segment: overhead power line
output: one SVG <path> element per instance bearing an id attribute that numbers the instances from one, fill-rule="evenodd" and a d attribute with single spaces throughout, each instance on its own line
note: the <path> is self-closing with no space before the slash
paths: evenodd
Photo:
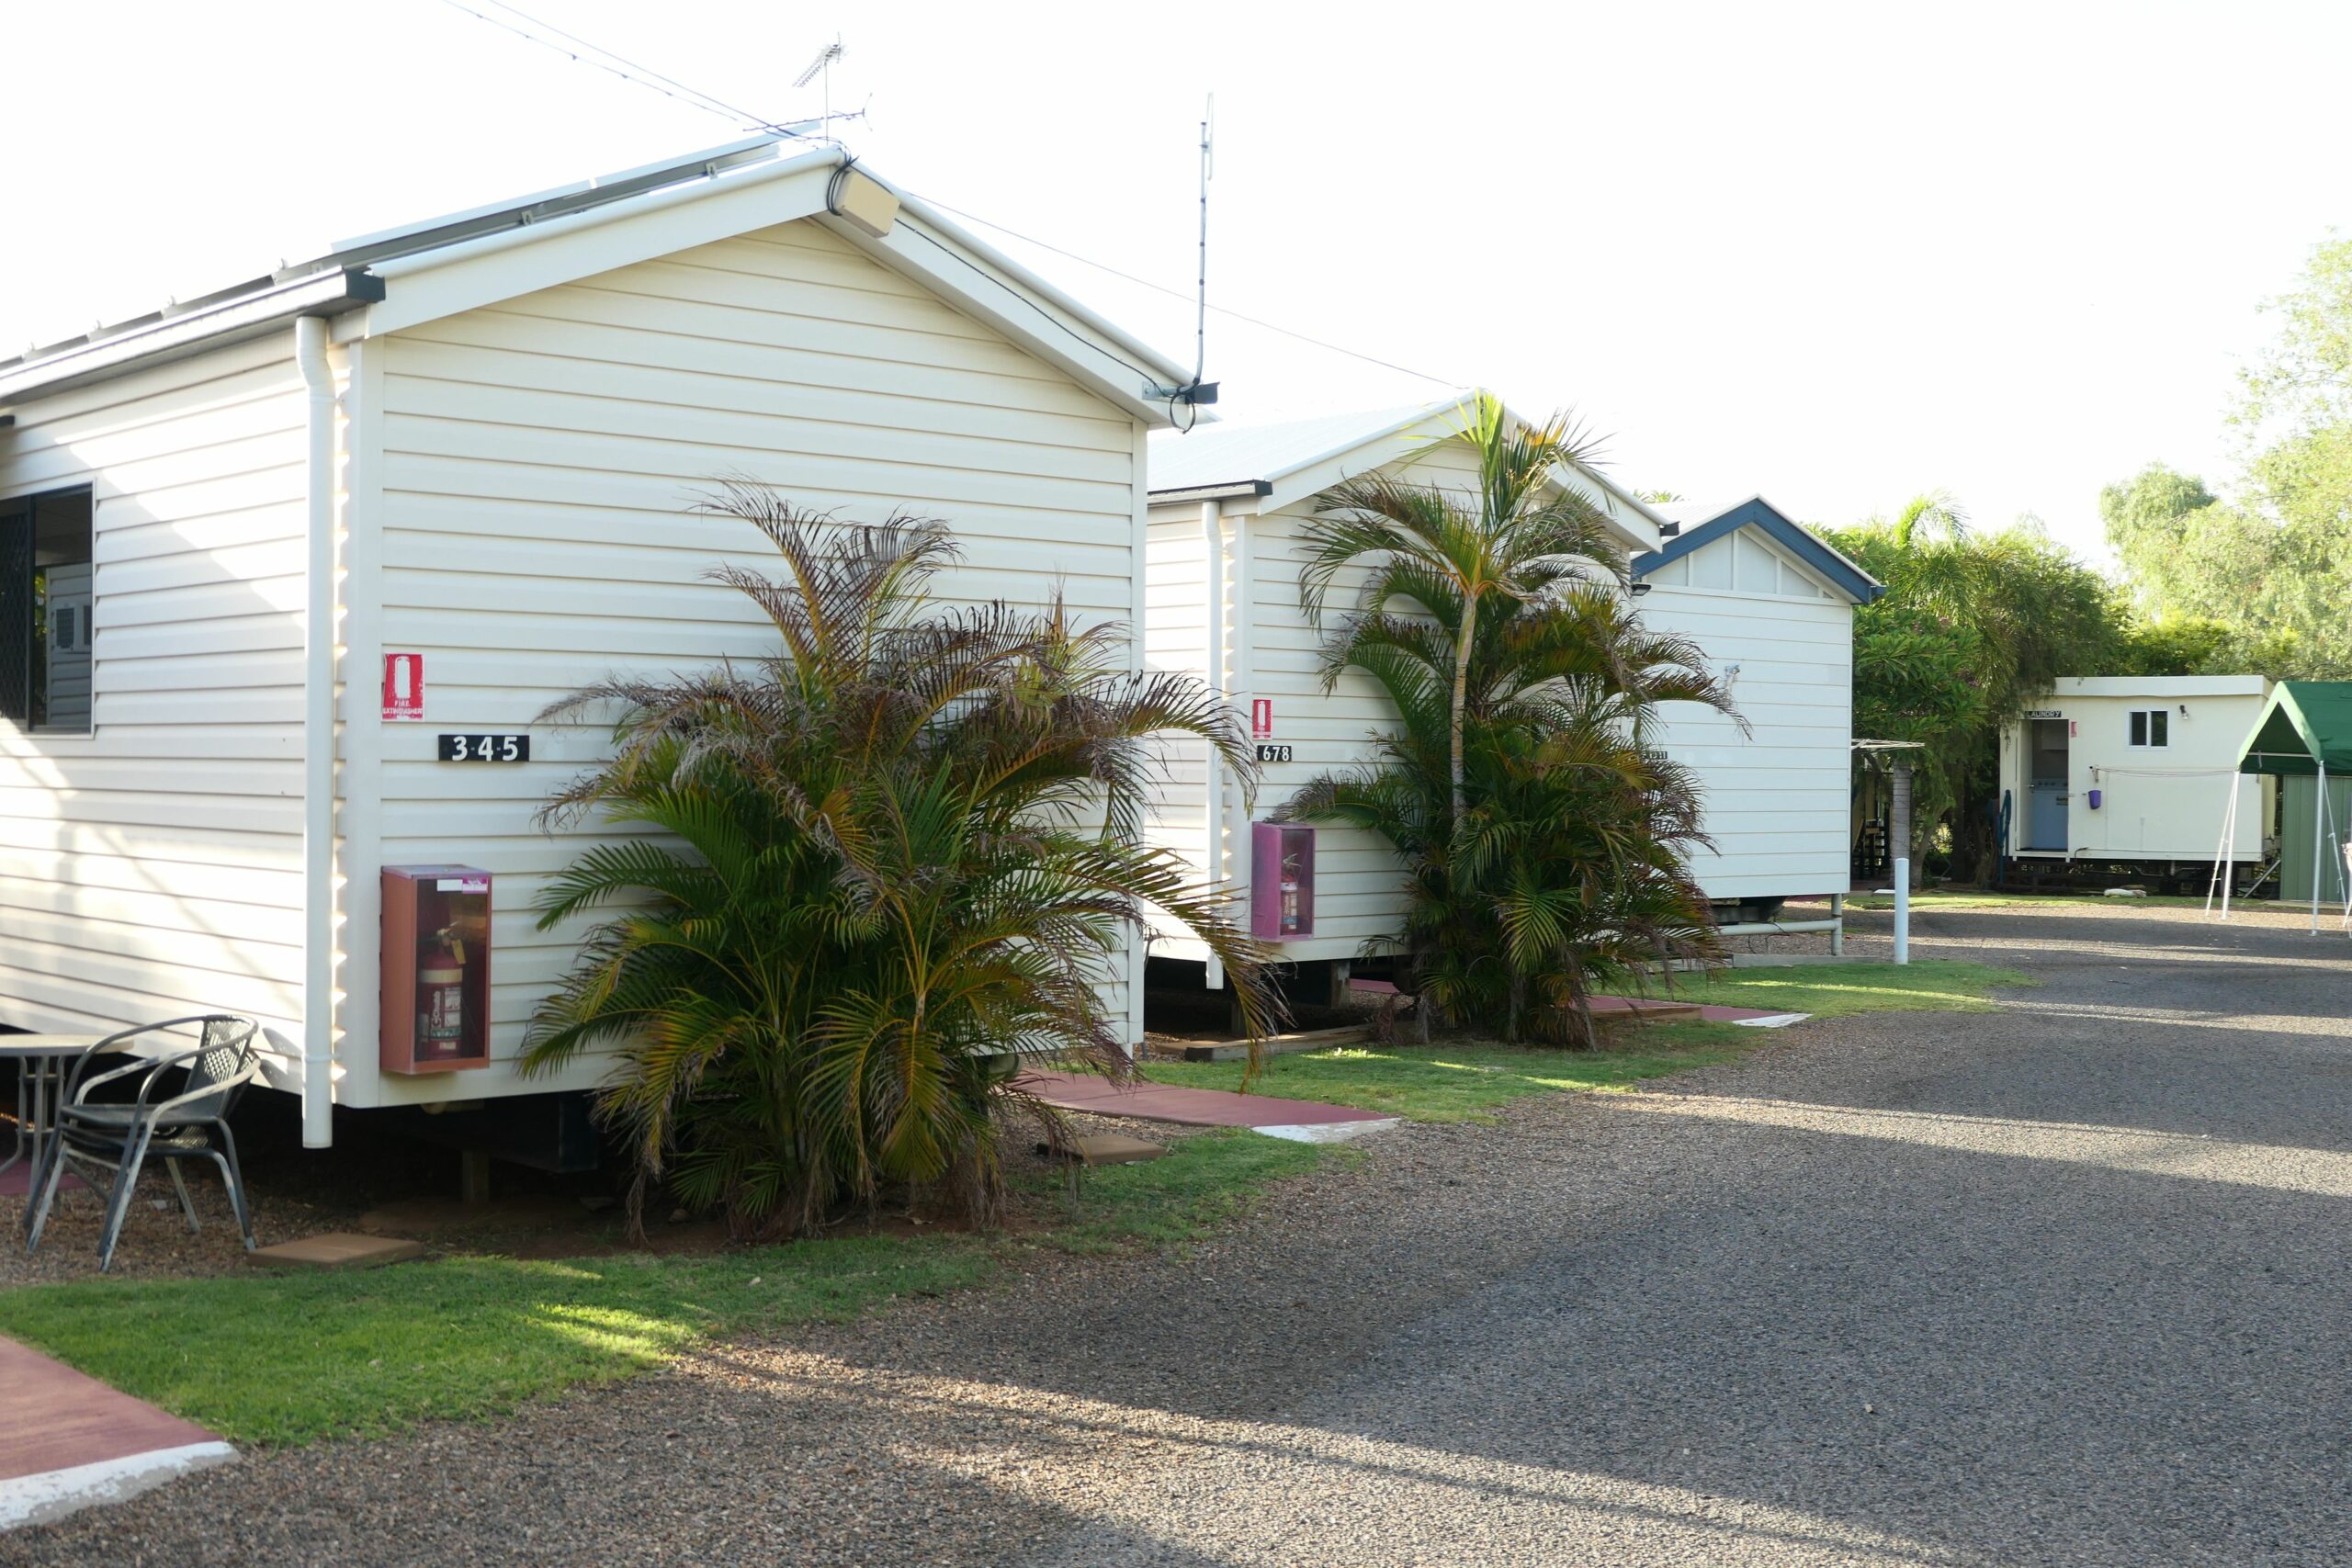
<path id="1" fill-rule="evenodd" d="M 481 0 L 553 37 L 547 37 L 478 9 L 465 0 L 442 0 L 456 10 L 571 59 L 738 124 L 806 140 L 781 123 L 734 106 L 537 18 L 502 0 Z M 1194 295 L 1131 273 L 1012 229 L 930 197 L 918 198 L 967 221 L 1145 288 L 1194 304 Z M 1470 383 L 1424 372 L 1372 355 L 1220 305 L 1207 304 L 1208 311 L 1329 352 L 1458 391 Z"/>
<path id="2" fill-rule="evenodd" d="M 443 0 L 454 9 L 583 64 L 590 65 L 690 106 L 729 119 L 742 127 L 754 127 L 787 135 L 798 135 L 776 122 L 733 106 L 546 22 L 500 0 L 483 1 L 554 37 L 546 38 L 474 7 L 461 0 Z M 577 47 L 569 50 L 554 39 Z"/>
<path id="3" fill-rule="evenodd" d="M 1013 230 L 928 196 L 910 192 L 930 205 L 971 222 L 1090 267 L 1188 303 L 1194 303 L 1195 295 L 1125 271 Z M 1335 353 L 1453 389 L 1465 389 L 1469 383 L 1435 376 L 1339 345 L 1248 314 L 1212 303 L 1205 307 L 1210 311 Z"/>

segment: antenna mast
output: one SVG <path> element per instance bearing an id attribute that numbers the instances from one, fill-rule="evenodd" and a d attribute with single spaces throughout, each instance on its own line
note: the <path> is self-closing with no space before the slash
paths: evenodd
<path id="1" fill-rule="evenodd" d="M 803 89 L 813 80 L 820 78 L 823 96 L 823 113 L 820 122 L 820 138 L 831 141 L 830 122 L 832 118 L 830 106 L 830 66 L 842 57 L 844 50 L 838 33 L 836 39 L 822 50 L 793 83 L 795 89 Z"/>
<path id="2" fill-rule="evenodd" d="M 1199 387 L 1205 368 L 1205 286 L 1208 213 L 1208 186 L 1213 175 L 1213 144 L 1214 96 L 1212 93 L 1207 98 L 1204 119 L 1201 123 L 1200 212 L 1196 324 L 1196 365 L 1193 385 Z"/>

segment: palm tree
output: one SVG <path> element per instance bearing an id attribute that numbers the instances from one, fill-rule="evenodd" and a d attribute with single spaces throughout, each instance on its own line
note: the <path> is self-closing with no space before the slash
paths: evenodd
<path id="1" fill-rule="evenodd" d="M 1589 468 L 1597 445 L 1564 413 L 1537 427 L 1521 423 L 1493 397 L 1482 393 L 1470 404 L 1457 434 L 1469 442 L 1479 464 L 1476 490 L 1463 493 L 1375 471 L 1337 485 L 1301 534 L 1308 555 L 1300 577 L 1302 607 L 1319 628 L 1329 587 L 1343 568 L 1370 563 L 1354 626 L 1379 625 L 1391 599 L 1408 598 L 1439 617 L 1454 648 L 1448 713 L 1448 771 L 1452 818 L 1459 822 L 1465 811 L 1464 727 L 1469 712 L 1470 663 L 1482 614 L 1497 601 L 1522 601 L 1589 570 L 1623 580 L 1625 569 L 1600 508 L 1562 477 Z M 1350 661 L 1343 647 L 1326 669 L 1330 681 Z"/>
<path id="2" fill-rule="evenodd" d="M 1021 1058 L 1046 1051 L 1114 1073 L 1126 1065 L 1100 991 L 1123 927 L 1159 908 L 1224 960 L 1253 1038 L 1273 1014 L 1258 952 L 1170 852 L 1137 847 L 1137 826 L 1158 771 L 1149 738 L 1170 732 L 1204 737 L 1247 779 L 1254 769 L 1242 728 L 1217 698 L 1190 677 L 1130 671 L 1124 627 L 1077 627 L 1058 604 L 1039 614 L 998 604 L 955 610 L 930 601 L 928 584 L 957 554 L 944 524 L 899 516 L 871 529 L 837 524 L 753 486 L 731 485 L 706 508 L 758 526 L 783 560 L 781 580 L 733 564 L 710 573 L 757 604 L 779 642 L 774 653 L 661 679 L 609 679 L 556 705 L 550 718 L 610 713 L 616 754 L 559 794 L 543 813 L 553 823 L 592 815 L 633 832 L 586 851 L 542 896 L 543 929 L 605 910 L 568 981 L 534 1016 L 525 1069 L 548 1072 L 600 1045 L 617 1052 L 599 1112 L 626 1134 L 637 1168 L 632 1224 L 650 1180 L 668 1179 L 690 1204 L 720 1206 L 740 1236 L 813 1230 L 841 1203 L 929 1186 L 982 1223 L 1001 1210 L 996 1111 L 1015 1108 L 1059 1122 L 1019 1087 Z"/>
<path id="3" fill-rule="evenodd" d="M 1284 808 L 1284 815 L 1347 822 L 1385 837 L 1405 863 L 1409 899 L 1401 944 L 1413 964 L 1424 1032 L 1433 1012 L 1469 1021 L 1490 1017 L 1513 1039 L 1532 1009 L 1540 1033 L 1589 1038 L 1588 998 L 1602 984 L 1633 979 L 1661 958 L 1707 959 L 1718 951 L 1705 898 L 1687 872 L 1687 855 L 1702 845 L 1695 778 L 1641 744 L 1642 724 L 1660 703 L 1688 701 L 1733 711 L 1694 643 L 1645 626 L 1622 590 L 1627 568 L 1597 506 L 1555 480 L 1590 454 L 1563 419 L 1529 430 L 1483 398 L 1463 433 L 1478 451 L 1479 491 L 1467 495 L 1377 475 L 1346 485 L 1317 521 L 1302 578 L 1302 600 L 1317 612 L 1340 568 L 1368 557 L 1372 567 L 1358 606 L 1328 639 L 1320 661 L 1327 690 L 1349 669 L 1362 670 L 1385 690 L 1399 715 L 1371 767 L 1312 780 Z"/>
<path id="4" fill-rule="evenodd" d="M 1506 1039 L 1517 1039 L 1532 1003 L 1539 1033 L 1589 1039 L 1589 998 L 1608 984 L 1637 982 L 1661 959 L 1707 960 L 1718 951 L 1705 897 L 1688 874 L 1687 855 L 1704 845 L 1694 775 L 1640 743 L 1641 722 L 1663 702 L 1695 702 L 1731 713 L 1730 700 L 1690 640 L 1647 628 L 1606 575 L 1597 581 L 1576 562 L 1555 558 L 1524 569 L 1477 627 L 1458 705 L 1452 698 L 1459 647 L 1448 629 L 1462 619 L 1452 590 L 1430 583 L 1407 614 L 1381 608 L 1354 615 L 1323 651 L 1326 679 L 1356 667 L 1380 685 L 1397 710 L 1398 725 L 1379 738 L 1373 765 L 1312 780 L 1283 807 L 1285 817 L 1345 822 L 1385 838 L 1404 863 L 1409 897 L 1399 944 L 1413 966 L 1424 1036 L 1432 1013 L 1468 1022 L 1491 1017 Z M 1451 749 L 1459 734 L 1465 749 L 1464 807 L 1452 809 Z"/>

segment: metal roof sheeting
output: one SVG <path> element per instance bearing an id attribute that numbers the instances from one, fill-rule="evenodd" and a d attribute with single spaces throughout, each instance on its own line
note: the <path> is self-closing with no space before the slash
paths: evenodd
<path id="1" fill-rule="evenodd" d="M 2240 773 L 2309 777 L 2322 772 L 2352 776 L 2352 682 L 2287 681 L 2275 686 L 2262 713 L 2241 750 L 2237 764 Z"/>
<path id="2" fill-rule="evenodd" d="M 1871 603 L 1886 592 L 1883 584 L 1821 538 L 1790 519 L 1759 494 L 1715 514 L 1695 526 L 1686 526 L 1657 551 L 1641 556 L 1632 563 L 1634 575 L 1642 578 L 1737 529 L 1756 525 L 1859 604 Z"/>
<path id="3" fill-rule="evenodd" d="M 1154 493 L 1270 482 L 1460 406 L 1462 399 L 1446 399 L 1432 402 L 1251 425 L 1223 424 L 1199 426 L 1188 433 L 1157 433 L 1150 443 L 1150 484 Z"/>

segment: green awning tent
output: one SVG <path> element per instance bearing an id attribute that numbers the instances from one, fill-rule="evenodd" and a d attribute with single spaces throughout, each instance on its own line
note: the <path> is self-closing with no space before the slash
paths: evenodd
<path id="1" fill-rule="evenodd" d="M 2241 752 L 2237 767 L 2240 773 L 2308 777 L 2324 773 L 2352 776 L 2352 682 L 2281 682 L 2274 686 L 2260 717 Z"/>
<path id="2" fill-rule="evenodd" d="M 2311 902 L 2315 932 L 2321 899 L 2346 898 L 2347 922 L 2352 922 L 2352 888 L 2348 888 L 2337 810 L 2344 798 L 2340 781 L 2352 779 L 2352 682 L 2280 682 L 2272 688 L 2265 708 L 2240 752 L 2236 770 L 2243 774 L 2267 774 L 2282 778 L 2280 867 L 2310 865 L 2310 879 L 2304 893 Z M 2300 789 L 2288 788 L 2290 780 L 2302 784 Z M 2282 883 L 2282 900 L 2290 892 Z"/>

